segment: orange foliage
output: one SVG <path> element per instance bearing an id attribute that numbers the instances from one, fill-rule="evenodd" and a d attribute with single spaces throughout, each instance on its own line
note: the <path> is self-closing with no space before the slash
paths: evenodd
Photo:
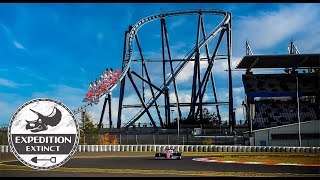
<path id="1" fill-rule="evenodd" d="M 107 133 L 105 134 L 103 134 L 105 135 L 101 137 L 99 141 L 99 145 L 117 145 L 118 143 L 118 141 L 115 135 L 110 135 Z"/>

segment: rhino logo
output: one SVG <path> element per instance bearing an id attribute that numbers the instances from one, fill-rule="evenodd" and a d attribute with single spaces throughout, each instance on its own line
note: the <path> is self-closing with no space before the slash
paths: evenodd
<path id="1" fill-rule="evenodd" d="M 42 114 L 31 109 L 30 110 L 36 114 L 38 115 L 38 119 L 30 121 L 25 120 L 27 121 L 26 129 L 29 130 L 34 133 L 47 130 L 49 128 L 46 126 L 50 125 L 52 127 L 57 125 L 61 120 L 62 115 L 60 110 L 55 107 L 54 108 L 50 115 L 46 116 L 42 115 Z"/>

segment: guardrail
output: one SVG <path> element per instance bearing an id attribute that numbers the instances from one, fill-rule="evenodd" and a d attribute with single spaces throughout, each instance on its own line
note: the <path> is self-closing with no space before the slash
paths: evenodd
<path id="1" fill-rule="evenodd" d="M 184 152 L 290 152 L 294 153 L 298 152 L 309 153 L 320 153 L 320 147 L 295 147 L 273 146 L 244 146 L 222 145 L 79 145 L 77 149 L 78 152 L 106 152 L 123 151 L 140 152 L 161 151 L 167 148 L 173 148 L 179 151 Z M 6 145 L 0 145 L 0 153 L 8 153 L 12 150 Z"/>

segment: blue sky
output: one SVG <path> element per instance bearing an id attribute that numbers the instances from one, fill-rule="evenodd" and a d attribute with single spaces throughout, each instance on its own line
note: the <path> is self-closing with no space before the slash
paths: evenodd
<path id="1" fill-rule="evenodd" d="M 320 53 L 319 26 L 320 8 L 319 4 L 298 3 L 294 4 L 257 4 L 201 3 L 197 4 L 189 3 L 156 3 L 119 3 L 79 4 L 75 3 L 65 4 L 52 4 L 48 3 L 40 4 L 9 4 L 1 3 L 0 8 L 0 126 L 7 126 L 13 113 L 24 103 L 32 99 L 46 97 L 55 99 L 74 109 L 82 105 L 82 100 L 87 91 L 88 84 L 101 74 L 106 67 L 120 68 L 122 62 L 123 40 L 125 31 L 129 26 L 150 15 L 168 11 L 205 8 L 206 9 L 218 9 L 231 12 L 233 16 L 232 63 L 234 69 L 245 54 L 245 40 L 249 41 L 254 54 L 288 54 L 287 48 L 292 38 L 301 53 Z M 197 16 L 182 16 L 167 19 L 167 26 L 173 58 L 182 58 L 194 45 L 196 36 Z M 160 21 L 155 21 L 144 26 L 139 30 L 138 34 L 145 58 L 161 59 Z M 221 61 L 216 63 L 213 70 L 217 88 L 219 101 L 228 101 L 226 62 Z M 244 119 L 241 103 L 244 98 L 243 85 L 241 81 L 242 71 L 234 71 L 233 75 L 234 103 L 236 110 L 237 120 Z M 177 78 L 179 92 L 179 98 L 186 102 L 190 100 L 190 81 L 192 77 L 192 63 L 189 63 Z M 125 104 L 132 104 L 138 102 L 138 97 L 134 94 L 131 86 L 128 84 L 125 94 Z M 219 17 L 205 16 L 206 32 L 210 31 L 220 22 Z M 147 65 L 152 70 L 151 74 L 154 83 L 160 85 L 161 66 Z M 113 92 L 113 124 L 116 124 L 119 85 Z M 89 108 L 88 112 L 98 121 L 103 102 Z M 127 121 L 140 109 L 124 109 L 123 122 Z M 222 120 L 227 120 L 227 107 L 222 107 Z M 208 91 L 205 99 L 212 100 L 212 91 Z M 140 70 L 137 65 L 132 64 L 132 69 Z M 132 57 L 138 57 L 136 47 Z M 204 63 L 201 67 L 203 73 L 206 67 Z M 146 116 L 143 116 L 141 122 L 146 121 Z M 107 124 L 107 114 L 103 122 Z M 150 93 L 146 93 L 146 97 L 151 97 Z M 222 47 L 221 54 L 226 50 Z M 215 112 L 211 107 L 209 111 Z M 187 112 L 188 108 L 182 111 Z M 170 98 L 174 101 L 174 97 Z"/>

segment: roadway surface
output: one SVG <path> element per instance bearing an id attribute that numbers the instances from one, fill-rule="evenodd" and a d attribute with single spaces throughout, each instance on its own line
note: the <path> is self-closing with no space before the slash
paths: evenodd
<path id="1" fill-rule="evenodd" d="M 193 158 L 204 157 L 205 155 L 193 156 L 195 155 L 187 155 L 181 160 L 155 160 L 152 154 L 148 155 L 138 154 L 137 157 L 131 157 L 127 155 L 117 155 L 117 153 L 113 153 L 113 155 L 107 156 L 103 155 L 100 153 L 95 156 L 91 152 L 90 156 L 82 155 L 75 156 L 62 166 L 66 169 L 71 168 L 77 168 L 86 169 L 90 168 L 102 170 L 117 170 L 121 169 L 136 170 L 145 170 L 152 171 L 152 174 L 137 173 L 113 173 L 103 172 L 105 173 L 97 172 L 71 172 L 53 171 L 19 170 L 5 170 L 0 166 L 0 177 L 9 176 L 78 176 L 76 177 L 85 176 L 160 176 L 192 176 L 195 174 L 163 174 L 163 172 L 172 170 L 179 171 L 186 171 L 193 172 L 198 171 L 226 173 L 227 177 L 229 172 L 232 173 L 247 173 L 249 174 L 262 173 L 266 176 L 283 176 L 287 175 L 310 176 L 320 177 L 320 166 L 303 166 L 273 165 L 247 164 L 220 163 L 218 162 L 201 162 L 192 160 Z M 1 162 L 5 165 L 13 165 L 24 166 L 23 164 L 16 160 L 14 160 Z M 218 173 L 217 176 L 221 176 Z M 230 176 L 235 176 L 231 174 Z M 126 172 L 126 170 L 122 171 Z"/>

